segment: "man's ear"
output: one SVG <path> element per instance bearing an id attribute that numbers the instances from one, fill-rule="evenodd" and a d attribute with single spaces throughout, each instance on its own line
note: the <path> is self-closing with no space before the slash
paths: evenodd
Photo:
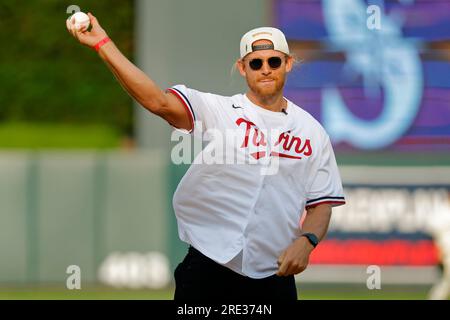
<path id="1" fill-rule="evenodd" d="M 246 77 L 245 64 L 242 60 L 243 59 L 238 59 L 236 62 L 236 67 L 241 75 L 241 76 Z"/>
<path id="2" fill-rule="evenodd" d="M 287 56 L 286 61 L 286 72 L 288 73 L 292 70 L 294 63 L 294 58 L 291 56 Z"/>

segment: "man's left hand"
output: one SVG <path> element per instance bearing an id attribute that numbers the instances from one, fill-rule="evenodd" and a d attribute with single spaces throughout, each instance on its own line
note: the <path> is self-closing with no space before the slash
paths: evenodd
<path id="1" fill-rule="evenodd" d="M 309 256 L 314 248 L 307 238 L 302 236 L 293 243 L 282 253 L 278 259 L 278 264 L 279 268 L 277 274 L 279 276 L 288 276 L 297 274 L 305 270 L 309 262 Z"/>

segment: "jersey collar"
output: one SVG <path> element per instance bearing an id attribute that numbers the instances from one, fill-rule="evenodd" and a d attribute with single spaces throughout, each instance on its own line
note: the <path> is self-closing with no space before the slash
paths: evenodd
<path id="1" fill-rule="evenodd" d="M 258 128 L 268 130 L 264 123 L 257 112 L 250 106 L 252 105 L 258 108 L 262 108 L 255 104 L 248 98 L 246 94 L 243 94 L 245 102 L 246 102 L 243 107 L 244 116 L 250 121 L 254 123 Z M 288 99 L 284 98 L 287 102 L 286 113 L 287 113 L 284 127 L 281 129 L 281 133 L 291 130 L 295 127 L 293 111 L 294 107 L 292 103 Z"/>

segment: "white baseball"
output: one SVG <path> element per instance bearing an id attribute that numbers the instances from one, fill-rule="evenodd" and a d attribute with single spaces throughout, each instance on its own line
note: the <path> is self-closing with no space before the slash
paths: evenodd
<path id="1" fill-rule="evenodd" d="M 72 15 L 70 19 L 71 23 L 74 21 L 74 25 L 76 30 L 78 31 L 84 28 L 85 29 L 87 29 L 88 28 L 90 24 L 90 20 L 88 15 L 82 12 L 76 12 L 76 13 Z"/>

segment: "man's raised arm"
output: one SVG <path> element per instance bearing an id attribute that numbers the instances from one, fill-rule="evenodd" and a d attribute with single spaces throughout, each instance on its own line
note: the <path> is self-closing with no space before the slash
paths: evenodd
<path id="1" fill-rule="evenodd" d="M 163 92 L 151 79 L 124 56 L 112 41 L 107 41 L 98 50 L 99 54 L 125 90 L 140 104 L 149 111 L 161 117 L 175 127 L 189 130 L 192 129 L 189 117 L 181 101 L 172 94 Z M 66 22 L 67 29 L 81 44 L 93 48 L 103 40 L 109 38 L 104 29 L 100 26 L 96 18 L 89 12 L 90 21 L 92 28 L 90 32 L 85 29 L 77 30 L 74 25 L 69 19 Z"/>

